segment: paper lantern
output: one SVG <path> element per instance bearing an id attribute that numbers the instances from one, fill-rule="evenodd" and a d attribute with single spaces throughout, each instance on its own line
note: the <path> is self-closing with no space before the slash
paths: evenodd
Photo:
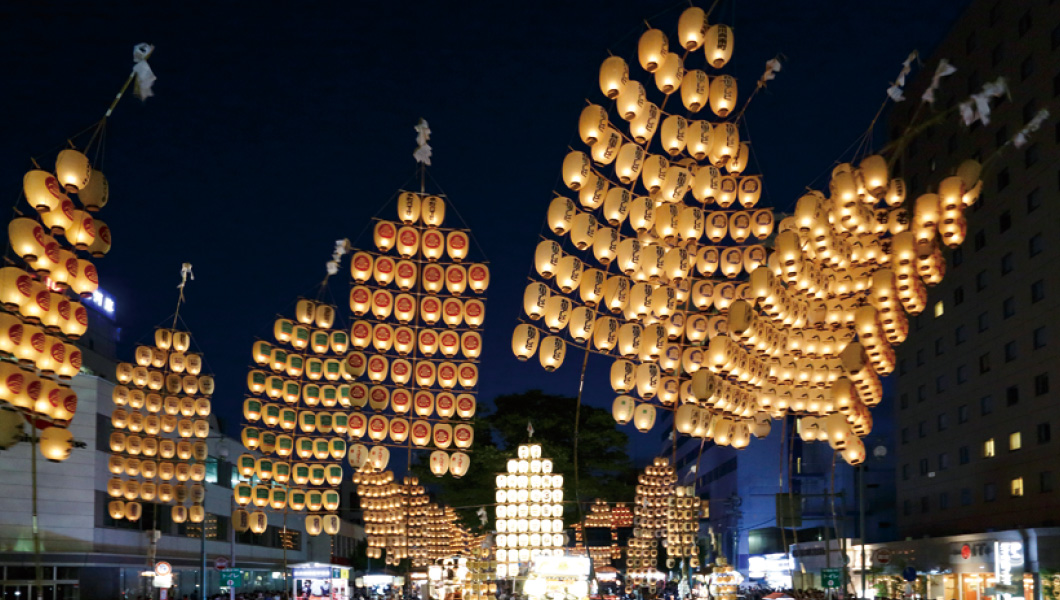
<path id="1" fill-rule="evenodd" d="M 599 77 L 599 82 L 601 90 L 605 96 L 611 99 L 617 98 L 620 92 L 628 81 L 629 77 L 628 65 L 622 58 L 615 56 L 611 56 L 604 60 L 601 66 Z"/>
<path id="2" fill-rule="evenodd" d="M 92 172 L 88 157 L 75 149 L 64 149 L 57 155 L 55 172 L 59 183 L 63 185 L 67 192 L 76 193 L 88 185 Z"/>
<path id="3" fill-rule="evenodd" d="M 433 428 L 432 441 L 435 446 L 442 449 L 448 448 L 452 442 L 453 436 L 453 429 L 451 425 L 440 423 L 436 423 Z"/>
<path id="4" fill-rule="evenodd" d="M 514 355 L 521 361 L 525 361 L 535 354 L 540 337 L 537 329 L 530 325 L 526 324 L 520 324 L 514 330 L 512 340 L 512 350 Z"/>
<path id="5" fill-rule="evenodd" d="M 380 446 L 374 446 L 369 452 L 369 460 L 374 468 L 378 470 L 385 469 L 389 461 L 390 455 L 389 451 L 387 448 Z"/>
<path id="6" fill-rule="evenodd" d="M 562 365 L 565 356 L 566 346 L 565 342 L 561 338 L 554 336 L 548 336 L 540 343 L 539 359 L 542 366 L 546 371 L 551 372 L 558 368 Z"/>
<path id="7" fill-rule="evenodd" d="M 73 220 L 75 207 L 72 201 L 64 197 L 53 208 L 41 213 L 40 218 L 44 225 L 54 237 L 65 234 L 66 229 L 71 227 L 75 224 Z"/>
<path id="8" fill-rule="evenodd" d="M 60 184 L 58 179 L 50 173 L 42 170 L 31 170 L 24 175 L 23 184 L 23 190 L 28 203 L 42 213 L 56 210 L 63 201 L 69 201 Z"/>
<path id="9" fill-rule="evenodd" d="M 654 73 L 656 87 L 663 93 L 668 95 L 673 93 L 681 87 L 685 72 L 683 59 L 677 53 L 668 53 Z"/>
<path id="10" fill-rule="evenodd" d="M 707 62 L 715 69 L 719 69 L 726 65 L 731 58 L 733 51 L 733 34 L 732 30 L 729 26 L 722 24 L 716 24 L 708 28 L 703 44 L 705 54 Z"/>
<path id="11" fill-rule="evenodd" d="M 395 245 L 395 249 L 402 258 L 409 258 L 417 254 L 419 250 L 420 240 L 419 232 L 415 227 L 404 226 L 399 229 L 397 233 L 397 240 Z"/>
<path id="12" fill-rule="evenodd" d="M 710 85 L 710 93 L 709 100 L 712 111 L 718 116 L 723 118 L 729 115 L 735 108 L 737 97 L 736 79 L 728 75 L 722 75 L 714 78 Z"/>
<path id="13" fill-rule="evenodd" d="M 620 116 L 627 121 L 631 121 L 639 115 L 648 103 L 646 97 L 646 93 L 642 84 L 629 78 L 623 86 L 616 98 L 616 108 Z"/>
<path id="14" fill-rule="evenodd" d="M 632 397 L 623 395 L 616 398 L 612 405 L 612 416 L 619 425 L 624 425 L 630 422 L 634 413 L 636 403 Z"/>
<path id="15" fill-rule="evenodd" d="M 58 427 L 46 427 L 41 432 L 39 441 L 40 445 L 40 452 L 45 459 L 51 462 L 60 462 L 64 461 L 68 458 L 73 447 L 73 434 L 66 429 Z"/>
<path id="16" fill-rule="evenodd" d="M 437 296 L 426 296 L 421 299 L 419 308 L 422 320 L 429 325 L 433 325 L 441 319 L 442 315 L 442 309 L 443 305 Z"/>
<path id="17" fill-rule="evenodd" d="M 454 477 L 459 478 L 466 474 L 470 465 L 470 457 L 466 454 L 462 452 L 454 452 L 449 458 L 449 471 Z"/>
<path id="18" fill-rule="evenodd" d="M 15 253 L 28 262 L 34 262 L 45 253 L 45 240 L 47 239 L 42 226 L 34 220 L 22 217 L 18 217 L 10 221 L 8 225 L 9 241 Z"/>
<path id="19" fill-rule="evenodd" d="M 609 126 L 601 135 L 600 139 L 593 144 L 590 149 L 590 154 L 594 162 L 600 165 L 608 165 L 612 163 L 618 155 L 621 144 L 622 138 L 618 131 Z M 595 181 L 591 178 L 596 175 L 590 175 L 582 184 L 578 191 L 591 185 L 595 186 Z"/>
<path id="20" fill-rule="evenodd" d="M 577 191 L 587 182 L 590 175 L 592 174 L 589 156 L 582 152 L 577 151 L 573 151 L 568 154 L 564 160 L 562 168 L 562 175 L 565 185 L 572 190 Z"/>
<path id="21" fill-rule="evenodd" d="M 439 227 L 443 224 L 445 215 L 445 204 L 442 198 L 435 196 L 427 196 L 421 203 L 421 219 L 423 223 L 429 227 Z"/>
<path id="22" fill-rule="evenodd" d="M 442 319 L 448 327 L 457 327 L 462 323 L 464 315 L 464 305 L 458 298 L 446 298 L 442 303 Z"/>
<path id="23" fill-rule="evenodd" d="M 570 230 L 573 219 L 578 212 L 573 201 L 562 196 L 558 196 L 551 201 L 547 211 L 546 218 L 550 228 L 556 235 L 564 235 Z"/>
<path id="24" fill-rule="evenodd" d="M 672 115 L 663 120 L 661 127 L 660 141 L 665 151 L 673 157 L 684 151 L 688 137 L 688 121 L 679 115 Z"/>
<path id="25" fill-rule="evenodd" d="M 373 232 L 373 239 L 376 246 L 380 252 L 386 252 L 393 248 L 395 244 L 397 235 L 397 228 L 391 221 L 381 220 L 376 223 Z"/>
<path id="26" fill-rule="evenodd" d="M 591 104 L 582 110 L 579 120 L 579 134 L 583 142 L 588 145 L 591 145 L 599 139 L 601 134 L 608 126 L 607 110 L 598 105 Z"/>
<path id="27" fill-rule="evenodd" d="M 450 265 L 445 271 L 446 288 L 450 294 L 459 295 L 463 293 L 467 285 L 467 271 L 463 266 L 457 265 Z"/>
<path id="28" fill-rule="evenodd" d="M 654 72 L 658 69 L 669 53 L 667 36 L 660 29 L 649 29 L 641 35 L 638 44 L 638 57 L 642 68 L 649 72 Z"/>
<path id="29" fill-rule="evenodd" d="M 421 387 L 430 387 L 434 385 L 436 379 L 437 371 L 435 364 L 427 361 L 421 361 L 415 364 L 414 369 L 416 384 Z"/>
<path id="30" fill-rule="evenodd" d="M 645 159 L 641 174 L 641 181 L 645 188 L 652 193 L 658 192 L 662 186 L 667 169 L 670 167 L 669 163 L 663 156 L 652 154 Z"/>
<path id="31" fill-rule="evenodd" d="M 689 7 L 683 11 L 678 20 L 678 41 L 683 48 L 689 51 L 697 50 L 705 43 L 709 27 L 706 14 L 703 9 L 696 7 Z"/>

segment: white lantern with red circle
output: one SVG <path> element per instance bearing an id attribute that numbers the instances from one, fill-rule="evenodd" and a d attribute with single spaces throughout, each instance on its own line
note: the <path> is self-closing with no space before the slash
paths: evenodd
<path id="1" fill-rule="evenodd" d="M 371 254 L 362 251 L 358 251 L 352 255 L 350 263 L 351 271 L 351 276 L 355 283 L 362 284 L 368 281 L 372 276 L 374 265 L 374 260 Z"/>
<path id="2" fill-rule="evenodd" d="M 413 403 L 413 407 L 416 415 L 422 417 L 429 417 L 434 413 L 436 401 L 433 394 L 425 390 L 422 390 L 415 393 Z"/>
<path id="3" fill-rule="evenodd" d="M 420 361 L 416 363 L 414 368 L 416 384 L 421 387 L 430 387 L 434 385 L 437 377 L 437 369 L 434 363 L 427 361 Z"/>
<path id="4" fill-rule="evenodd" d="M 458 375 L 457 365 L 447 361 L 439 364 L 437 368 L 437 382 L 438 386 L 444 389 L 452 389 L 457 385 Z"/>
<path id="5" fill-rule="evenodd" d="M 393 360 L 391 367 L 391 378 L 393 382 L 399 385 L 404 385 L 408 383 L 411 378 L 412 372 L 412 365 L 408 360 L 401 358 Z"/>
<path id="6" fill-rule="evenodd" d="M 420 242 L 420 237 L 419 232 L 415 227 L 405 226 L 399 229 L 397 233 L 397 240 L 395 244 L 395 249 L 402 258 L 410 258 L 416 255 L 419 250 Z"/>
<path id="7" fill-rule="evenodd" d="M 467 256 L 469 248 L 469 236 L 463 231 L 451 231 L 447 236 L 446 245 L 446 251 L 450 258 L 456 262 L 460 262 Z"/>
<path id="8" fill-rule="evenodd" d="M 374 242 L 377 248 L 382 252 L 386 252 L 395 246 L 397 232 L 397 228 L 394 223 L 385 220 L 381 220 L 374 226 L 373 236 Z"/>
<path id="9" fill-rule="evenodd" d="M 482 338 L 480 334 L 476 332 L 465 332 L 461 337 L 461 351 L 464 356 L 471 359 L 476 359 L 481 355 L 482 343 Z M 465 317 L 467 314 L 467 308 L 465 304 Z"/>
<path id="10" fill-rule="evenodd" d="M 430 263 L 423 267 L 421 283 L 424 290 L 429 293 L 439 293 L 445 286 L 445 268 L 437 263 Z"/>
<path id="11" fill-rule="evenodd" d="M 457 409 L 457 414 L 462 418 L 467 419 L 471 418 L 475 415 L 477 404 L 475 397 L 470 394 L 458 394 L 456 403 Z"/>
<path id="12" fill-rule="evenodd" d="M 358 285 L 351 288 L 349 299 L 350 308 L 355 316 L 362 316 L 368 313 L 371 308 L 372 292 L 370 288 Z"/>
<path id="13" fill-rule="evenodd" d="M 438 351 L 439 337 L 437 331 L 430 329 L 421 329 L 418 335 L 418 346 L 420 353 L 427 357 L 433 356 Z"/>
<path id="14" fill-rule="evenodd" d="M 436 423 L 433 428 L 432 437 L 432 441 L 435 446 L 442 449 L 448 448 L 452 444 L 453 436 L 453 430 L 452 426 L 444 423 Z"/>
<path id="15" fill-rule="evenodd" d="M 464 314 L 464 304 L 458 298 L 446 298 L 442 303 L 442 318 L 445 324 L 450 327 L 457 327 L 463 322 Z"/>
<path id="16" fill-rule="evenodd" d="M 472 363 L 460 363 L 458 370 L 458 377 L 459 383 L 463 388 L 468 389 L 475 387 L 478 381 L 479 375 L 478 367 Z"/>
<path id="17" fill-rule="evenodd" d="M 420 302 L 420 314 L 423 321 L 428 325 L 434 325 L 442 318 L 442 302 L 437 296 L 429 295 L 422 298 Z"/>
<path id="18" fill-rule="evenodd" d="M 397 262 L 395 272 L 396 272 L 394 281 L 400 290 L 404 291 L 411 290 L 416 284 L 418 277 L 418 268 L 414 262 L 407 260 L 402 260 Z"/>

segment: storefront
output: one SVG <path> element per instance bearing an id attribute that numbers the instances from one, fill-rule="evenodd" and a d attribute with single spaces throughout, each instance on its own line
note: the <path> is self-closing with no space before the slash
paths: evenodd
<path id="1" fill-rule="evenodd" d="M 292 566 L 292 597 L 296 600 L 350 600 L 350 590 L 349 583 L 350 571 L 348 567 L 319 563 L 305 563 Z"/>
<path id="2" fill-rule="evenodd" d="M 522 591 L 528 600 L 543 600 L 547 598 L 570 598 L 576 600 L 587 600 L 589 593 L 589 578 L 591 570 L 591 558 L 584 556 L 560 555 L 562 556 L 538 556 L 533 559 Z"/>

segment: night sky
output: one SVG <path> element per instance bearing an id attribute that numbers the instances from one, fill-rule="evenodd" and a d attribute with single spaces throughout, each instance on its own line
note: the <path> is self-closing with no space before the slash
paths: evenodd
<path id="1" fill-rule="evenodd" d="M 431 123 L 434 160 L 431 174 L 466 220 L 492 264 L 480 398 L 535 388 L 575 395 L 580 357 L 571 352 L 563 369 L 547 377 L 536 362 L 522 365 L 511 356 L 510 340 L 537 237 L 568 146 L 581 146 L 575 126 L 586 99 L 603 103 L 596 81 L 599 64 L 611 52 L 632 61 L 644 20 L 671 32 L 686 2 L 582 2 L 300 2 L 296 3 L 14 2 L 0 3 L 0 71 L 4 79 L 0 187 L 14 204 L 33 156 L 48 169 L 65 140 L 99 119 L 131 67 L 131 49 L 138 42 L 154 43 L 155 96 L 144 103 L 129 95 L 109 122 L 102 168 L 111 183 L 111 200 L 99 216 L 111 226 L 115 248 L 98 263 L 102 288 L 115 296 L 125 359 L 173 311 L 181 262 L 192 262 L 196 279 L 188 287 L 183 316 L 218 381 L 215 408 L 233 433 L 239 420 L 252 339 L 270 336 L 273 318 L 321 281 L 335 239 L 361 235 L 373 214 L 415 175 L 413 127 L 421 116 Z M 967 4 L 966 0 L 767 2 L 722 0 L 710 19 L 735 28 L 735 57 L 728 67 L 746 98 L 769 58 L 784 54 L 783 72 L 753 102 L 745 117 L 757 160 L 748 171 L 765 174 L 764 204 L 788 210 L 806 185 L 823 186 L 832 163 L 864 132 L 911 49 L 928 57 Z M 587 402 L 610 406 L 605 362 L 593 360 L 587 383 Z M 346 268 L 332 287 L 345 313 Z M 877 127 L 875 141 L 882 144 L 886 128 Z M 643 452 L 654 452 L 657 431 Z"/>

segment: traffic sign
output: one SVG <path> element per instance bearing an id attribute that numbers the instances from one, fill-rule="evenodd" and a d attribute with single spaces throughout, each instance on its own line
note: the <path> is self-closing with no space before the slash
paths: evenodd
<path id="1" fill-rule="evenodd" d="M 171 565 L 167 562 L 163 561 L 159 561 L 155 563 L 154 572 L 156 576 L 166 576 L 172 574 L 172 569 Z"/>
<path id="2" fill-rule="evenodd" d="M 838 568 L 825 568 L 821 570 L 822 587 L 826 588 L 837 589 L 841 587 L 842 579 L 842 569 Z"/>
<path id="3" fill-rule="evenodd" d="M 902 575 L 904 579 L 908 582 L 915 582 L 917 579 L 917 572 L 916 568 L 912 566 L 908 566 L 903 570 Z"/>
<path id="4" fill-rule="evenodd" d="M 891 559 L 891 551 L 885 548 L 879 548 L 874 553 L 874 559 L 876 563 L 881 564 L 888 564 Z"/>
<path id="5" fill-rule="evenodd" d="M 214 566 L 216 570 L 221 571 L 227 569 L 229 565 L 229 561 L 228 557 L 224 556 L 217 556 L 214 561 Z"/>
<path id="6" fill-rule="evenodd" d="M 221 581 L 223 586 L 230 587 L 232 588 L 241 586 L 243 583 L 243 573 L 241 570 L 232 568 L 226 568 L 221 571 Z"/>

